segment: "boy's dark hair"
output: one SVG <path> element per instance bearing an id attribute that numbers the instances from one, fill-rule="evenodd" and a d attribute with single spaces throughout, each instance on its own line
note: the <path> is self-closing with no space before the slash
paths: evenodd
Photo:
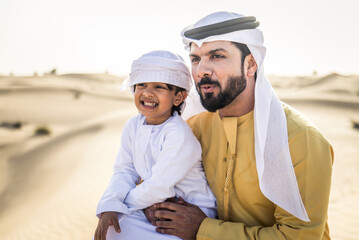
<path id="1" fill-rule="evenodd" d="M 175 95 L 180 92 L 185 91 L 186 91 L 185 89 L 180 87 L 169 84 L 166 84 L 170 91 L 175 90 Z M 173 116 L 173 114 L 176 110 L 178 113 L 178 115 L 181 115 L 181 106 L 183 105 L 184 101 L 182 103 L 177 106 L 173 105 L 171 109 L 171 116 Z M 134 87 L 133 91 L 137 90 L 136 89 L 136 85 L 132 86 Z"/>
<path id="2" fill-rule="evenodd" d="M 240 51 L 242 55 L 241 61 L 242 65 L 241 67 L 242 69 L 242 73 L 243 71 L 243 66 L 245 57 L 249 55 L 250 53 L 251 55 L 251 53 L 247 45 L 245 44 L 240 43 L 236 42 L 232 42 L 232 44 L 234 44 Z M 255 74 L 255 80 L 257 77 L 257 71 Z"/>
<path id="3" fill-rule="evenodd" d="M 169 84 L 166 84 L 170 91 L 175 90 L 175 95 L 180 92 L 185 91 L 186 91 L 185 89 L 180 87 Z M 177 106 L 173 105 L 171 111 L 171 116 L 173 116 L 173 114 L 176 110 L 178 113 L 178 115 L 181 115 L 181 107 L 184 103 L 184 100 L 182 103 Z"/>

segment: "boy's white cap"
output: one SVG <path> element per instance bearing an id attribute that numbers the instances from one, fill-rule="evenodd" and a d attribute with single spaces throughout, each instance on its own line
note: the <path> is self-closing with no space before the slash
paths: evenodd
<path id="1" fill-rule="evenodd" d="M 188 91 L 190 91 L 192 84 L 191 75 L 189 70 L 182 57 L 176 54 L 172 53 L 168 51 L 159 50 L 147 53 L 143 55 L 132 63 L 130 77 L 125 81 L 123 83 L 121 88 L 124 89 L 130 87 L 133 93 L 133 86 L 139 83 L 152 82 L 158 82 L 170 84 L 176 86 L 183 88 Z"/>

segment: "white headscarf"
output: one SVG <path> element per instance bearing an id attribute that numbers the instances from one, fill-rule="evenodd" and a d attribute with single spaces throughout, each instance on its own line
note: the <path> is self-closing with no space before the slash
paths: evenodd
<path id="1" fill-rule="evenodd" d="M 200 20 L 194 25 L 188 26 L 182 31 L 183 41 L 187 49 L 191 41 L 200 47 L 205 42 L 219 41 L 220 40 L 242 43 L 247 45 L 256 62 L 258 67 L 255 88 L 254 122 L 255 138 L 255 148 L 256 164 L 259 181 L 259 185 L 262 192 L 267 198 L 275 204 L 284 209 L 296 217 L 304 221 L 310 221 L 301 198 L 290 154 L 289 149 L 286 116 L 282 104 L 264 74 L 263 61 L 266 53 L 266 49 L 263 45 L 264 39 L 261 31 L 257 29 L 250 29 L 235 31 L 218 35 L 209 36 L 199 40 L 188 38 L 183 35 L 188 30 L 213 24 L 237 18 L 245 17 L 243 15 L 227 12 L 217 12 L 207 16 Z"/>
<path id="2" fill-rule="evenodd" d="M 182 57 L 176 54 L 172 53 L 168 51 L 153 51 L 143 55 L 138 59 L 133 61 L 131 68 L 130 77 L 124 81 L 121 87 L 123 91 L 126 87 L 131 87 L 131 91 L 133 92 L 133 86 L 139 83 L 152 82 L 158 82 L 165 83 L 180 87 L 190 91 L 192 84 L 191 75 L 189 70 Z"/>

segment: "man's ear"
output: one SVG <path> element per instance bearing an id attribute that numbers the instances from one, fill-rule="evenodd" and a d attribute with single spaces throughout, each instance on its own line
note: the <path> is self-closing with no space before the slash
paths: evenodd
<path id="1" fill-rule="evenodd" d="M 187 97 L 188 94 L 187 91 L 181 91 L 177 93 L 175 97 L 175 100 L 174 105 L 176 106 L 180 105 L 183 101 L 184 102 Z"/>
<path id="2" fill-rule="evenodd" d="M 257 64 L 252 54 L 248 54 L 250 55 L 246 56 L 245 60 L 247 63 L 247 71 L 246 75 L 249 77 L 254 77 L 257 70 Z"/>

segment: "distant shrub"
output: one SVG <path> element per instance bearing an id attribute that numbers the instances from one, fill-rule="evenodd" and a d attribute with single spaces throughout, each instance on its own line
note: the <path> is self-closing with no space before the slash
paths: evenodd
<path id="1" fill-rule="evenodd" d="M 49 73 L 49 75 L 56 75 L 57 71 L 55 67 L 54 69 L 52 69 Z"/>
<path id="2" fill-rule="evenodd" d="M 359 121 L 352 120 L 352 127 L 355 129 L 359 129 Z"/>
<path id="3" fill-rule="evenodd" d="M 75 99 L 79 99 L 81 95 L 81 92 L 79 91 L 74 91 L 74 97 Z"/>
<path id="4" fill-rule="evenodd" d="M 48 72 L 45 72 L 44 74 L 45 76 L 50 75 L 56 75 L 57 73 L 57 72 L 56 68 L 53 69 Z"/>
<path id="5" fill-rule="evenodd" d="M 20 122 L 4 122 L 0 124 L 0 127 L 2 127 L 10 129 L 20 129 L 22 127 L 22 123 Z"/>
<path id="6" fill-rule="evenodd" d="M 35 128 L 34 133 L 35 136 L 38 136 L 51 135 L 51 129 L 49 127 L 45 126 L 37 126 L 39 127 Z"/>

